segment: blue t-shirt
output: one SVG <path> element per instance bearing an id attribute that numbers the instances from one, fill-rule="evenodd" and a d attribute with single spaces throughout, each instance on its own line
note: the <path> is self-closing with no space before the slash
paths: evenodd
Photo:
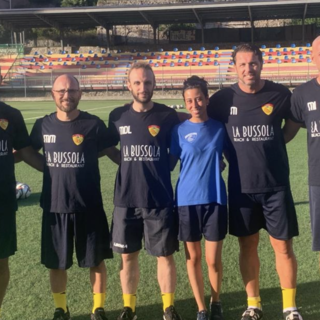
<path id="1" fill-rule="evenodd" d="M 173 130 L 170 151 L 171 154 L 179 158 L 181 162 L 180 173 L 176 188 L 176 205 L 182 206 L 206 204 L 214 202 L 225 205 L 227 201 L 226 188 L 220 172 L 220 161 L 223 149 L 225 136 L 225 130 L 223 124 L 212 119 L 202 123 L 193 123 L 188 120 L 176 126 Z"/>

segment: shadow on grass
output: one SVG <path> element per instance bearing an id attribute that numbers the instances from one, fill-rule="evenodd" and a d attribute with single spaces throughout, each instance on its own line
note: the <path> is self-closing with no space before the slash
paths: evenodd
<path id="1" fill-rule="evenodd" d="M 18 207 L 24 207 L 34 205 L 39 205 L 40 197 L 41 193 L 31 193 L 31 195 L 26 199 L 19 199 L 18 202 Z"/>
<path id="2" fill-rule="evenodd" d="M 320 310 L 318 300 L 320 286 L 320 282 L 311 282 L 298 285 L 297 292 L 297 303 L 304 320 L 316 320 L 320 319 Z M 263 320 L 283 320 L 282 311 L 282 305 L 281 292 L 280 288 L 261 289 L 261 295 L 263 306 L 264 315 Z M 238 292 L 226 293 L 221 295 L 224 311 L 224 320 L 239 320 L 246 306 L 246 298 L 244 290 Z M 156 305 L 138 306 L 137 309 L 138 320 L 162 320 L 162 305 L 158 304 Z M 176 300 L 175 305 L 180 314 L 184 320 L 196 320 L 196 304 L 194 299 L 187 299 L 185 300 Z M 108 320 L 116 320 L 119 315 L 121 310 L 115 310 L 111 311 L 107 311 Z M 89 320 L 90 318 L 89 314 L 84 315 L 72 316 L 72 320 Z M 207 297 L 207 306 L 209 303 L 209 297 Z"/>
<path id="3" fill-rule="evenodd" d="M 309 201 L 299 201 L 301 202 L 297 202 L 293 203 L 296 205 L 294 206 L 309 204 Z"/>

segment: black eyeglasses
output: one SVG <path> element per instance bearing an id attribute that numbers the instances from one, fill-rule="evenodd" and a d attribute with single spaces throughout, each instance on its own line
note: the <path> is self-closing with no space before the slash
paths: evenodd
<path id="1" fill-rule="evenodd" d="M 73 95 L 79 92 L 79 89 L 62 89 L 60 90 L 52 90 L 52 91 L 57 93 L 58 94 L 62 96 L 66 94 L 64 93 L 67 93 L 71 95 Z"/>

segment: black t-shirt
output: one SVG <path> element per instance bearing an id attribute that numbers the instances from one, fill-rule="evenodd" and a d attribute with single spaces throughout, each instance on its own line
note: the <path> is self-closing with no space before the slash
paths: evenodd
<path id="1" fill-rule="evenodd" d="M 289 169 L 287 153 L 281 128 L 283 119 L 290 117 L 290 98 L 291 94 L 289 90 L 283 86 L 269 81 L 265 81 L 264 87 L 258 92 L 254 94 L 249 94 L 242 91 L 237 83 L 231 86 L 218 92 L 211 97 L 208 112 L 209 116 L 225 123 L 229 138 L 229 142 L 228 146 L 230 159 L 229 176 L 229 190 L 237 189 L 241 188 L 242 193 L 260 193 L 277 191 L 282 190 L 289 185 Z"/>
<path id="2" fill-rule="evenodd" d="M 112 133 L 113 141 L 113 145 L 117 145 L 120 140 L 121 162 L 116 178 L 114 202 L 115 206 L 124 207 L 152 208 L 157 207 L 165 207 L 173 204 L 173 194 L 170 177 L 168 149 L 170 145 L 171 131 L 174 126 L 179 122 L 176 112 L 165 105 L 154 103 L 153 108 L 146 112 L 135 112 L 131 104 L 117 108 L 110 113 L 109 122 L 109 129 Z"/>
<path id="3" fill-rule="evenodd" d="M 308 158 L 309 172 L 309 185 L 316 186 L 320 186 L 320 110 L 320 86 L 317 81 L 317 79 L 313 79 L 296 88 L 293 93 L 291 101 L 291 108 L 293 116 L 293 120 L 297 122 L 304 123 L 307 129 L 308 134 L 307 137 L 309 160 Z"/>
<path id="4" fill-rule="evenodd" d="M 30 145 L 29 136 L 24 121 L 20 112 L 4 103 L 0 102 L 0 166 L 1 170 L 0 181 L 0 214 L 2 210 L 17 210 L 16 195 L 16 183 L 14 171 L 14 159 L 12 149 L 19 150 Z"/>
<path id="5" fill-rule="evenodd" d="M 111 146 L 111 142 L 105 124 L 97 117 L 85 112 L 80 112 L 79 116 L 73 121 L 62 121 L 58 120 L 55 112 L 36 121 L 31 133 L 31 139 L 33 147 L 37 150 L 43 148 L 46 159 L 41 200 L 41 207 L 46 211 L 61 213 L 73 213 L 89 211 L 102 206 L 102 201 L 100 185 L 100 176 L 98 164 L 98 156 L 99 152 Z"/>

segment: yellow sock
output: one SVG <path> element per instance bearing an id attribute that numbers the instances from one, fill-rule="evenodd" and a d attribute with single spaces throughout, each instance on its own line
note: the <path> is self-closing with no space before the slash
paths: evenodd
<path id="1" fill-rule="evenodd" d="M 93 293 L 93 306 L 92 313 L 94 313 L 97 308 L 104 308 L 105 299 L 106 297 L 106 293 Z"/>
<path id="2" fill-rule="evenodd" d="M 291 289 L 283 288 L 282 289 L 283 306 L 283 310 L 289 309 L 293 310 L 296 309 L 296 304 L 295 300 L 296 292 L 296 288 Z"/>
<path id="3" fill-rule="evenodd" d="M 67 312 L 66 291 L 58 293 L 53 293 L 52 292 L 54 301 L 55 307 L 56 308 L 60 308 Z"/>
<path id="4" fill-rule="evenodd" d="M 163 308 L 164 312 L 166 309 L 167 308 L 174 305 L 174 293 L 162 293 Z"/>
<path id="5" fill-rule="evenodd" d="M 261 300 L 260 296 L 256 297 L 249 297 L 247 298 L 248 308 L 257 308 L 261 310 L 262 309 L 261 304 Z"/>
<path id="6" fill-rule="evenodd" d="M 133 312 L 135 312 L 136 306 L 136 294 L 123 294 L 124 307 L 129 307 L 131 308 Z"/>

